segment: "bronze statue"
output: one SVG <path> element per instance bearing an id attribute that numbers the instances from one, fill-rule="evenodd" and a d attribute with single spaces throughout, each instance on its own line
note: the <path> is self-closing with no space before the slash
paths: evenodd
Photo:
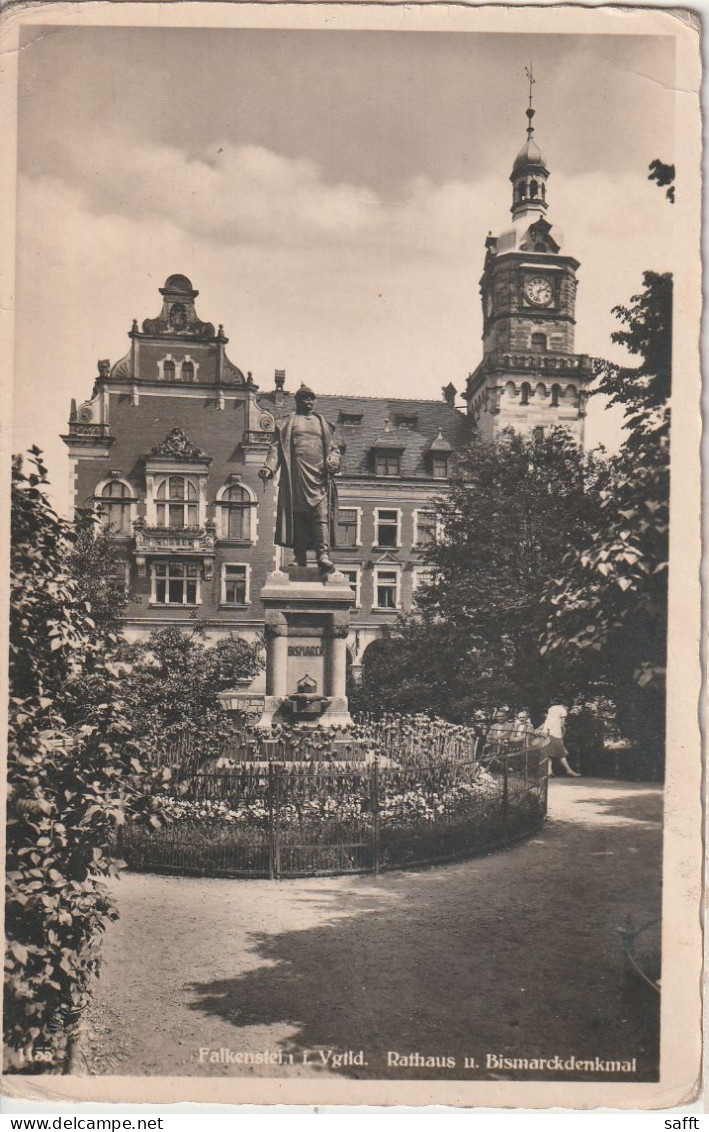
<path id="1" fill-rule="evenodd" d="M 277 425 L 276 438 L 259 473 L 264 482 L 272 478 L 280 470 L 275 541 L 279 545 L 293 548 L 297 565 L 306 566 L 308 549 L 315 549 L 318 566 L 325 574 L 334 571 L 335 567 L 329 556 L 329 548 L 335 545 L 337 494 L 334 476 L 340 469 L 341 453 L 335 442 L 333 427 L 313 409 L 317 395 L 310 389 L 302 384 L 295 396 L 296 409 Z"/>

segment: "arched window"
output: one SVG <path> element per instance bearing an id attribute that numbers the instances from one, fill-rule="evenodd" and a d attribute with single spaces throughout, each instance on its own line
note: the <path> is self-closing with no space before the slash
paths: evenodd
<path id="1" fill-rule="evenodd" d="M 529 187 L 530 191 L 530 198 L 535 199 L 538 194 L 538 183 L 534 180 L 532 180 Z"/>
<path id="2" fill-rule="evenodd" d="M 531 387 L 529 383 L 525 382 L 521 384 L 521 396 L 520 403 L 523 405 L 528 405 L 531 391 Z"/>
<path id="3" fill-rule="evenodd" d="M 185 476 L 169 476 L 162 480 L 158 486 L 156 496 L 157 526 L 183 529 L 181 528 L 198 526 L 198 491 L 194 482 Z"/>
<path id="4" fill-rule="evenodd" d="M 175 364 L 173 360 L 168 359 L 163 362 L 163 370 L 164 380 L 171 381 L 175 380 Z"/>
<path id="5" fill-rule="evenodd" d="M 541 185 L 541 192 L 542 200 L 545 200 L 545 185 L 543 182 Z"/>
<path id="6" fill-rule="evenodd" d="M 224 489 L 219 500 L 219 505 L 221 509 L 221 538 L 238 541 L 251 541 L 251 509 L 253 505 L 252 497 L 246 488 L 242 485 L 234 484 Z"/>
<path id="7" fill-rule="evenodd" d="M 561 387 L 557 384 L 553 384 L 551 388 L 551 403 L 552 407 L 558 407 L 561 391 Z"/>
<path id="8" fill-rule="evenodd" d="M 112 535 L 131 535 L 131 510 L 132 494 L 127 484 L 117 480 L 111 480 L 96 498 L 98 505 L 101 527 Z"/>
<path id="9" fill-rule="evenodd" d="M 518 195 L 520 200 L 524 200 L 526 196 L 526 185 L 524 181 L 520 181 L 518 185 Z"/>
<path id="10" fill-rule="evenodd" d="M 543 333 L 536 332 L 531 334 L 531 349 L 537 352 L 545 352 L 547 348 L 547 336 Z"/>
<path id="11" fill-rule="evenodd" d="M 185 382 L 193 382 L 195 374 L 194 365 L 190 360 L 187 360 L 182 363 L 182 377 Z"/>

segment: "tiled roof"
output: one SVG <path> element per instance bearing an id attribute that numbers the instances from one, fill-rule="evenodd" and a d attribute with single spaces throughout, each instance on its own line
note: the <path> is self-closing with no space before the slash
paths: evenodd
<path id="1" fill-rule="evenodd" d="M 463 413 L 443 400 L 432 401 L 424 400 L 326 395 L 318 395 L 315 408 L 334 428 L 338 439 L 345 442 L 341 474 L 346 475 L 372 474 L 371 453 L 385 427 L 385 422 L 406 417 L 416 418 L 416 427 L 410 428 L 400 424 L 396 431 L 405 447 L 401 456 L 401 476 L 429 476 L 429 471 L 425 457 L 435 443 L 439 432 L 453 451 L 463 448 L 470 434 L 470 421 Z M 279 421 L 295 409 L 293 394 L 284 393 L 282 405 L 275 405 L 275 395 L 272 391 L 258 394 L 259 403 L 272 410 Z M 346 424 L 346 417 L 360 414 L 361 424 Z"/>

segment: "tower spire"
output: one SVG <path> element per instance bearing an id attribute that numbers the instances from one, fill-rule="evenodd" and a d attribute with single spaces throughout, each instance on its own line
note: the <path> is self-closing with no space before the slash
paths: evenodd
<path id="1" fill-rule="evenodd" d="M 526 114 L 528 120 L 527 133 L 527 141 L 531 141 L 534 132 L 533 119 L 535 115 L 535 111 L 533 107 L 533 88 L 535 81 L 533 74 L 533 63 L 530 62 L 529 68 L 525 66 L 525 74 L 529 82 L 529 102 Z"/>
<path id="2" fill-rule="evenodd" d="M 510 179 L 513 184 L 513 197 L 511 209 L 513 218 L 519 219 L 528 215 L 542 216 L 547 210 L 546 191 L 546 184 L 549 174 L 543 155 L 534 138 L 534 86 L 536 81 L 533 74 L 533 65 L 530 61 L 529 66 L 525 66 L 524 71 L 529 84 L 528 105 L 525 112 L 527 118 L 526 141 L 515 160 Z"/>

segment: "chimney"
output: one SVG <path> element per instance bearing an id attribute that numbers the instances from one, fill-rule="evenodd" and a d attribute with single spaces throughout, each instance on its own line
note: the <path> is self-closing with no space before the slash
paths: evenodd
<path id="1" fill-rule="evenodd" d="M 453 384 L 449 383 L 447 386 L 442 388 L 443 398 L 450 407 L 455 407 L 455 401 L 457 394 L 457 390 Z"/>
<path id="2" fill-rule="evenodd" d="M 284 389 L 286 377 L 286 373 L 285 369 L 276 369 L 274 375 L 274 381 L 275 389 L 274 402 L 277 407 L 282 407 L 285 402 L 285 394 Z"/>

